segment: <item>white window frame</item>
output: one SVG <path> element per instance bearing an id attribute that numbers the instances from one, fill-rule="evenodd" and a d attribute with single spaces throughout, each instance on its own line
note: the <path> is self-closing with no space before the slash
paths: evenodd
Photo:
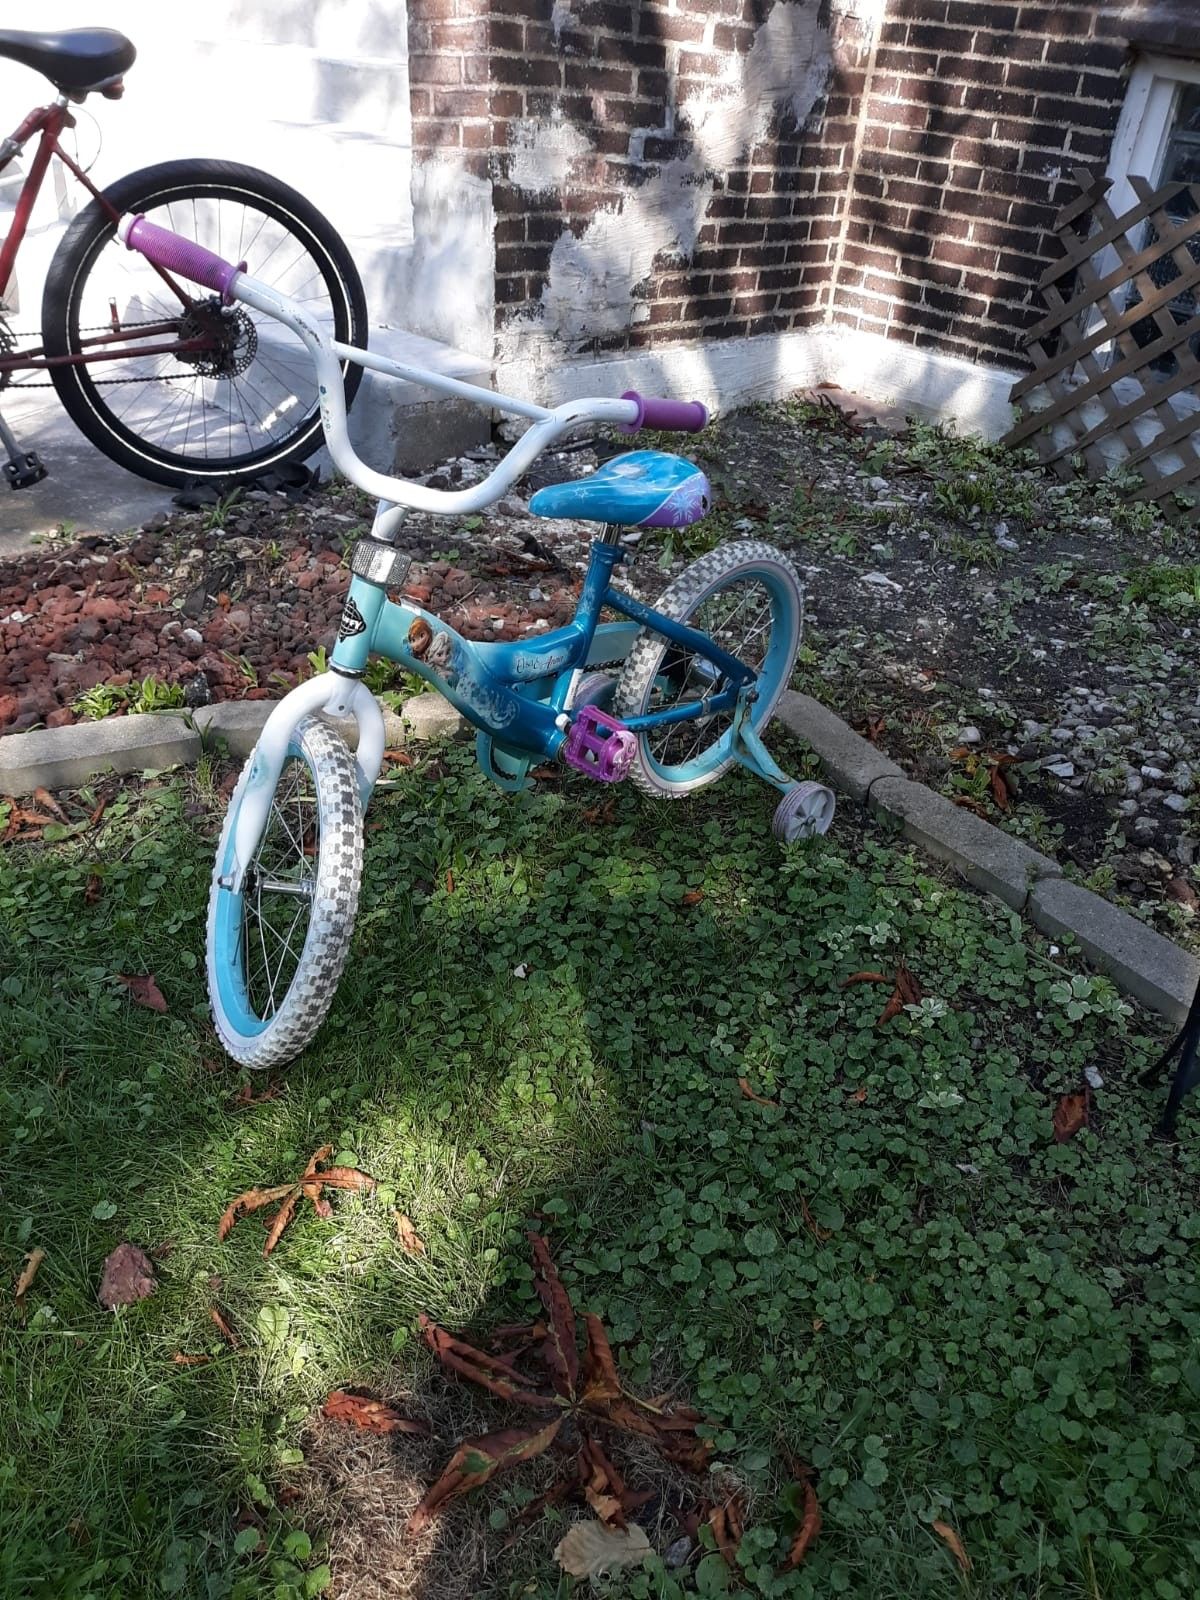
<path id="1" fill-rule="evenodd" d="M 1129 181 L 1130 175 L 1142 176 L 1156 188 L 1183 86 L 1200 84 L 1200 62 L 1148 53 L 1138 61 L 1130 78 L 1106 173 L 1113 182 L 1106 199 L 1117 217 L 1138 203 Z"/>

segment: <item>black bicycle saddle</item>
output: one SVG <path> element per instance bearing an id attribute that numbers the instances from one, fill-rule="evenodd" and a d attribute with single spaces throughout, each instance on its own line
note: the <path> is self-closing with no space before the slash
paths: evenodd
<path id="1" fill-rule="evenodd" d="M 82 28 L 54 33 L 40 33 L 0 30 L 0 57 L 11 59 L 42 73 L 63 93 L 77 93 L 91 89 L 121 75 L 131 67 L 136 58 L 136 49 L 130 40 L 112 29 Z"/>

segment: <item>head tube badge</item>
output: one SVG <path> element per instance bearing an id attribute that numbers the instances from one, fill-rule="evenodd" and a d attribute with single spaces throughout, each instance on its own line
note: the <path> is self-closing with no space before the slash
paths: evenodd
<path id="1" fill-rule="evenodd" d="M 366 624 L 361 612 L 353 596 L 348 594 L 342 613 L 336 640 L 341 643 L 366 631 Z"/>

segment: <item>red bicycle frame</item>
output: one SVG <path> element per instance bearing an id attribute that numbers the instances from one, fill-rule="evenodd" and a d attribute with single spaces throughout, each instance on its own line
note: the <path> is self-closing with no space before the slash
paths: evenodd
<path id="1" fill-rule="evenodd" d="M 38 146 L 17 200 L 12 225 L 0 249 L 0 289 L 9 283 L 37 196 L 51 159 L 55 155 L 106 211 L 115 225 L 121 216 L 59 142 L 61 133 L 76 124 L 64 98 L 32 111 L 8 138 L 0 144 L 0 173 L 35 134 L 40 134 Z M 0 373 L 81 364 L 124 358 L 130 341 L 138 341 L 135 354 L 142 356 L 201 352 L 215 348 L 213 340 L 200 337 L 148 345 L 139 341 L 178 332 L 177 322 L 142 323 L 135 329 L 122 329 L 114 305 L 109 333 L 80 339 L 80 353 L 47 358 L 43 346 L 0 354 Z M 177 297 L 185 311 L 193 300 L 165 270 L 157 269 L 161 278 Z"/>

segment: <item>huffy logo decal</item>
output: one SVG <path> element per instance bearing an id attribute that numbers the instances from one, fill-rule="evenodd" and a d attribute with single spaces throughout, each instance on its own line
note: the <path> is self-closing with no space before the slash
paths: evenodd
<path id="1" fill-rule="evenodd" d="M 364 632 L 366 627 L 365 621 L 353 597 L 348 597 L 343 610 L 337 637 L 339 642 L 346 640 Z"/>

